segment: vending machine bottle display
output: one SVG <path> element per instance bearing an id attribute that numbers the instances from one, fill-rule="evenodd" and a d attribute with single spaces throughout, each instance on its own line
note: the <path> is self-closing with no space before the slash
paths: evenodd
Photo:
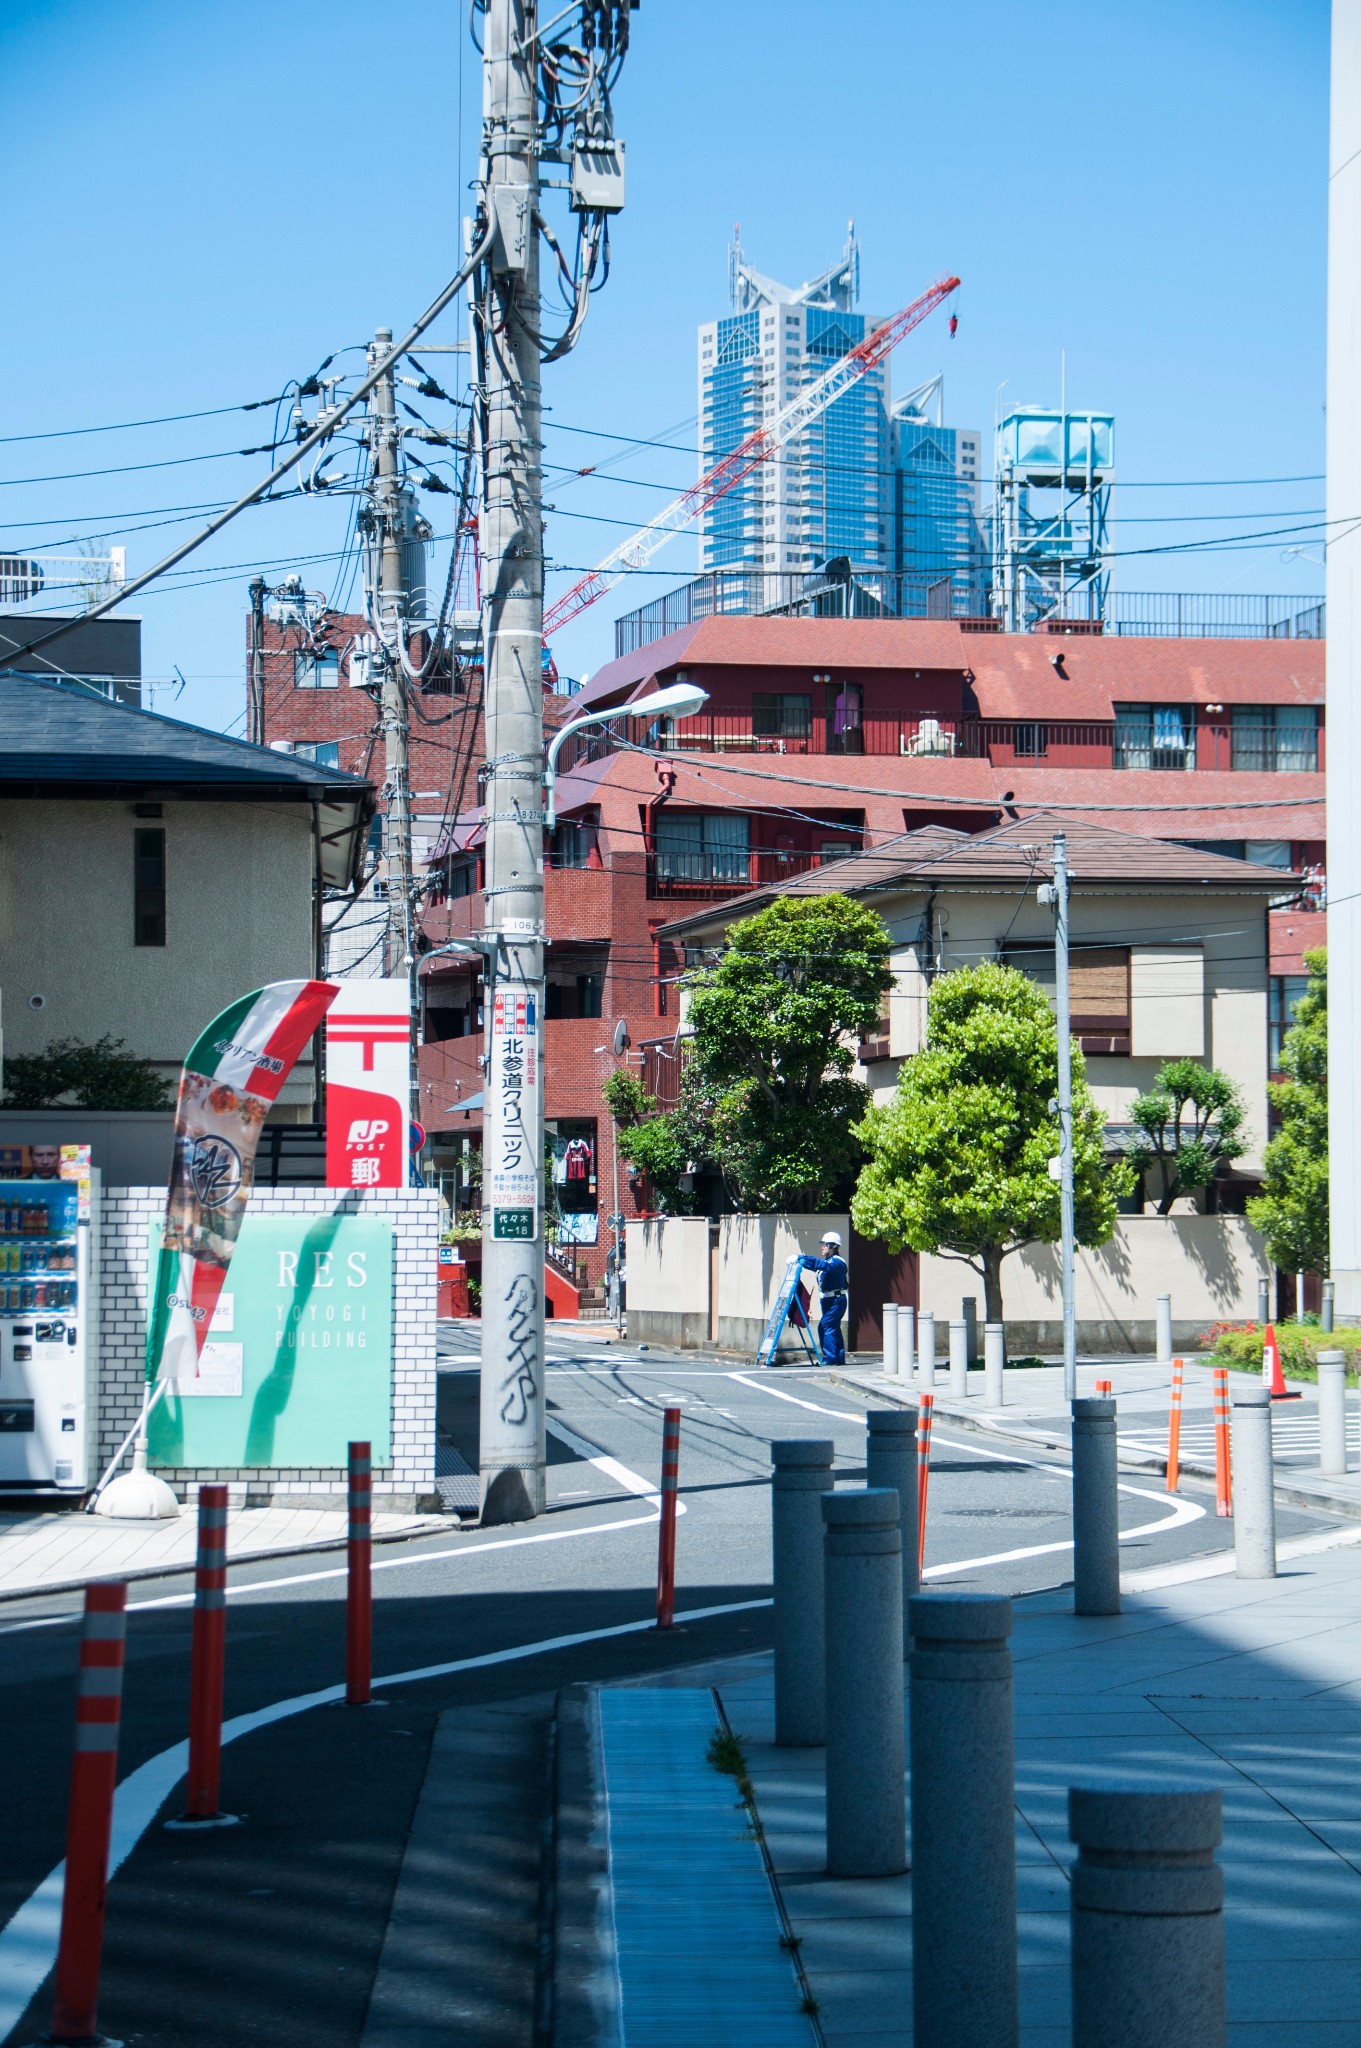
<path id="1" fill-rule="evenodd" d="M 67 1179 L 0 1178 L 0 1494 L 28 1490 L 83 1491 L 88 1483 L 91 1349 L 90 1332 L 89 1177 L 83 1183 Z"/>

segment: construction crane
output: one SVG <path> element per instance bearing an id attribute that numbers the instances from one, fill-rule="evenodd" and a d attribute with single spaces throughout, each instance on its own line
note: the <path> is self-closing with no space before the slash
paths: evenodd
<path id="1" fill-rule="evenodd" d="M 944 277 L 836 361 L 828 371 L 785 407 L 768 424 L 752 432 L 659 515 L 609 553 L 599 565 L 545 609 L 543 625 L 546 639 L 581 614 L 631 571 L 642 568 L 665 543 L 786 445 L 861 377 L 878 366 L 902 340 L 961 285 L 959 277 Z"/>

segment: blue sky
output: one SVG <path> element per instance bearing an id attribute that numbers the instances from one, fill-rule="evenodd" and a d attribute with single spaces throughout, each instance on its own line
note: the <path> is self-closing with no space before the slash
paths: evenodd
<path id="1" fill-rule="evenodd" d="M 1281 555 L 1292 544 L 1320 553 L 1321 482 L 1227 488 L 1228 478 L 1310 478 L 1322 470 L 1328 10 L 1323 0 L 1095 0 L 1087 8 L 965 0 L 929 9 L 890 0 L 837 8 L 804 0 L 643 0 L 615 112 L 629 149 L 629 206 L 614 232 L 614 267 L 575 355 L 546 373 L 549 542 L 558 589 L 694 477 L 687 454 L 611 445 L 578 430 L 694 442 L 696 324 L 725 310 L 727 245 L 735 219 L 758 266 L 797 281 L 833 257 L 855 215 L 868 310 L 892 310 L 946 269 L 964 277 L 956 341 L 936 316 L 894 358 L 898 389 L 945 368 L 948 420 L 989 429 L 1001 380 L 1009 402 L 1054 402 L 1065 349 L 1070 403 L 1118 415 L 1117 582 L 1125 590 L 1316 591 L 1322 567 Z M 334 351 L 412 318 L 454 269 L 476 148 L 479 86 L 462 0 L 391 0 L 379 11 L 344 0 L 236 0 L 225 10 L 146 0 L 9 0 L 0 25 L 0 134 L 10 287 L 0 383 L 0 435 L 38 434 L 263 399 Z M 258 411 L 122 433 L 0 444 L 0 548 L 11 552 L 97 533 L 125 542 L 135 572 L 192 528 L 184 508 L 223 501 L 253 480 L 262 458 L 229 454 L 266 439 L 270 414 Z M 272 575 L 296 559 L 310 587 L 335 592 L 347 508 L 309 501 L 246 513 L 165 588 L 141 598 L 146 673 L 189 685 L 156 706 L 227 728 L 242 715 L 246 585 L 257 561 Z M 626 586 L 562 636 L 559 665 L 576 674 L 610 657 L 612 615 L 669 586 L 655 575 Z M 694 541 L 679 538 L 655 566 L 689 571 Z M 1248 549 L 1221 547 L 1227 536 L 1298 527 Z M 1134 554 L 1193 541 L 1217 551 Z M 449 500 L 433 498 L 430 515 L 446 530 Z"/>

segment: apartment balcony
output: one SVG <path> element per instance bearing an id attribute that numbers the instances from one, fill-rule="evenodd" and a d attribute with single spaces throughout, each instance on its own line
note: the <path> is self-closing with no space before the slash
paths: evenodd
<path id="1" fill-rule="evenodd" d="M 820 853 L 804 851 L 774 851 L 754 849 L 745 854 L 726 851 L 711 853 L 660 852 L 649 857 L 646 888 L 649 898 L 704 902 L 721 900 L 756 888 L 773 887 L 829 863 Z"/>

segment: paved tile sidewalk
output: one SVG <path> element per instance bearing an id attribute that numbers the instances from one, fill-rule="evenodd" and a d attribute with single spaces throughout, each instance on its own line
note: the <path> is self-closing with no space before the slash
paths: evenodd
<path id="1" fill-rule="evenodd" d="M 73 1586 L 95 1577 L 146 1577 L 193 1568 L 196 1546 L 196 1514 L 190 1505 L 176 1519 L 156 1522 L 118 1522 L 76 1512 L 0 1516 L 0 1601 Z M 228 1555 L 233 1562 L 337 1546 L 346 1540 L 345 1510 L 313 1508 L 241 1508 L 228 1512 Z M 448 1520 L 425 1515 L 406 1515 L 376 1510 L 372 1520 L 375 1540 L 449 1527 Z"/>
<path id="2" fill-rule="evenodd" d="M 1221 1575 L 1129 1592 L 1119 1619 L 1076 1619 L 1067 1590 L 1015 1602 L 1018 1896 L 1023 2048 L 1070 2048 L 1068 1872 L 1074 1852 L 1066 1833 L 1066 1793 L 1070 1784 L 1217 1785 L 1224 1791 L 1230 2039 L 1233 2048 L 1349 2048 L 1361 2037 L 1361 1551 L 1352 1547 L 1289 1558 L 1276 1582 L 1249 1585 Z M 911 2041 L 910 1878 L 845 1883 L 825 1877 L 823 1752 L 774 1749 L 770 1659 L 759 1657 L 677 1674 L 674 1683 L 715 1682 L 746 1749 L 767 1838 L 829 2048 L 908 2048 Z"/>

